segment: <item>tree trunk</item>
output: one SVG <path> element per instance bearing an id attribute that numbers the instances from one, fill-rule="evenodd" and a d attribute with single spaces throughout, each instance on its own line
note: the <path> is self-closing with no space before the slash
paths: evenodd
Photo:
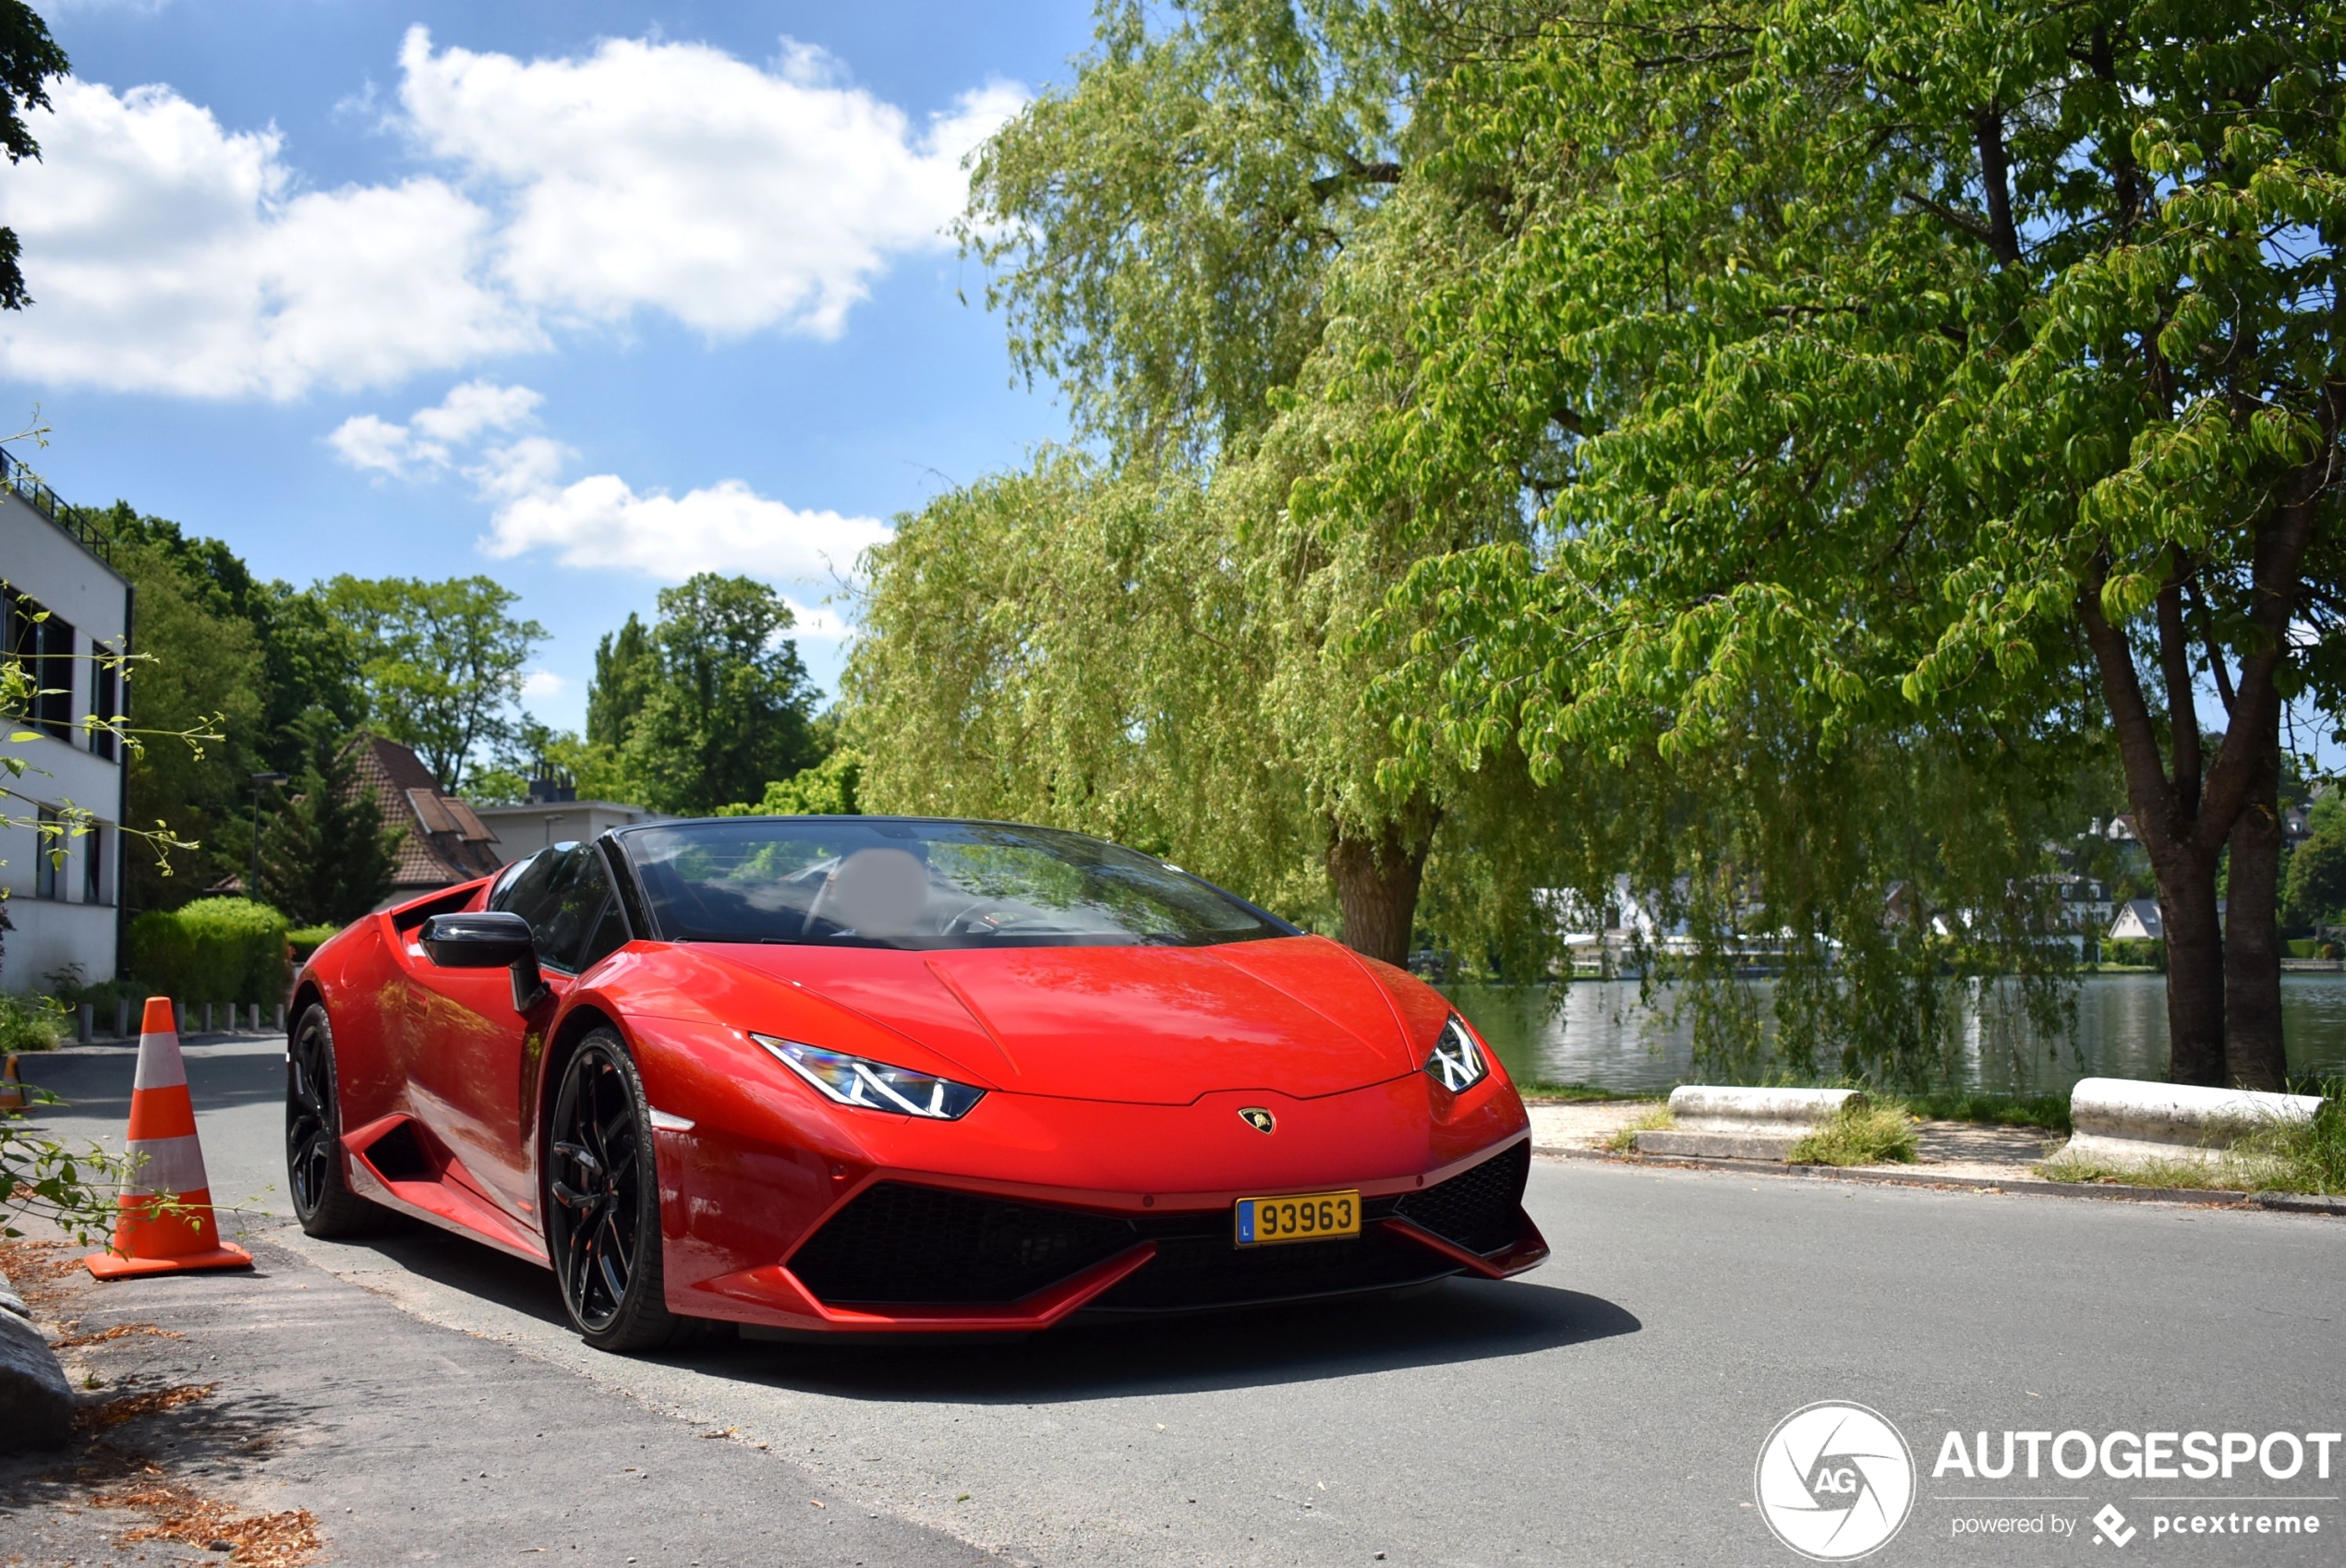
<path id="1" fill-rule="evenodd" d="M 2156 867 L 2168 965 L 2166 995 L 2170 1036 L 2170 1080 L 2174 1083 L 2220 1087 L 2226 1080 L 2225 953 L 2217 907 L 2215 868 L 2211 860 L 2195 853 L 2182 853 Z"/>
<path id="2" fill-rule="evenodd" d="M 2285 1086 L 2286 1067 L 2280 1004 L 2280 943 L 2277 909 L 2282 833 L 2279 812 L 2279 751 L 2277 719 L 2265 735 L 2254 737 L 2263 756 L 2249 801 L 2231 830 L 2224 923 L 2226 1078 L 2232 1086 L 2278 1092 Z"/>
<path id="3" fill-rule="evenodd" d="M 1325 865 L 1339 904 L 1342 943 L 1362 955 L 1399 966 L 1407 965 L 1425 858 L 1440 814 L 1421 797 L 1416 797 L 1397 816 L 1380 824 L 1372 837 L 1336 828 L 1325 854 Z"/>

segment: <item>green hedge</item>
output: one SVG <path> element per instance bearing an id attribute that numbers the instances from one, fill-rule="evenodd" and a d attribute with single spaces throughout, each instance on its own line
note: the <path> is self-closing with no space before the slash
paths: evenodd
<path id="1" fill-rule="evenodd" d="M 185 1003 L 273 1004 L 284 1000 L 290 976 L 287 965 L 288 918 L 269 905 L 238 898 L 202 899 L 174 911 L 151 911 L 136 916 L 129 927 L 130 971 L 153 993 Z"/>
<path id="2" fill-rule="evenodd" d="M 297 964 L 306 961 L 315 950 L 340 932 L 343 928 L 330 923 L 296 928 L 287 934 L 294 961 Z"/>

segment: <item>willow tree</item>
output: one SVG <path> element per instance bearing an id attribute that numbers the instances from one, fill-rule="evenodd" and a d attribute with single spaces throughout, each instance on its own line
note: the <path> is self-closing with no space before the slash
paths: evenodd
<path id="1" fill-rule="evenodd" d="M 1338 1 L 1211 0 L 1155 26 L 1139 4 L 1105 6 L 1096 47 L 1068 89 L 1042 94 L 981 153 L 965 237 L 997 270 L 991 296 L 1010 316 L 1016 363 L 1063 386 L 1093 455 L 1048 454 L 1032 469 L 943 496 L 870 556 L 865 633 L 844 684 L 869 761 L 863 789 L 868 802 L 1005 811 L 1093 827 L 1148 846 L 1298 912 L 1328 913 L 1356 948 L 1396 962 L 1408 957 L 1427 864 L 1445 824 L 1474 846 L 1501 842 L 1528 814 L 1528 775 L 1502 765 L 1396 773 L 1393 715 L 1371 696 L 1406 653 L 1408 631 L 1373 625 L 1390 590 L 1423 555 L 1516 537 L 1522 525 L 1513 486 L 1472 486 L 1395 498 L 1336 526 L 1300 521 L 1289 505 L 1360 416 L 1318 395 L 1328 372 L 1385 331 L 1425 235 L 1385 199 L 1403 179 L 1401 33 L 1387 10 Z M 1469 873 L 1444 903 L 1481 947 L 1522 945 L 1500 911 L 1530 901 L 1473 895 Z"/>
<path id="2" fill-rule="evenodd" d="M 1438 178 L 1495 213 L 1504 238 L 1481 267 L 1426 290 L 1408 335 L 1420 361 L 1407 404 L 1357 445 L 1330 505 L 1358 507 L 1541 457 L 1555 477 L 1534 547 L 1488 546 L 1421 568 L 1409 611 L 1439 616 L 1418 676 L 1445 701 L 1420 750 L 1457 754 L 1506 738 L 1545 766 L 1569 752 L 1687 760 L 1749 744 L 1754 713 L 1775 711 L 1830 748 L 1867 734 L 2019 735 L 2083 699 L 2113 735 L 2166 919 L 2172 1077 L 2273 1086 L 2283 1072 L 2270 905 L 2278 715 L 2303 662 L 2291 634 L 2337 545 L 2340 421 L 2346 412 L 2337 253 L 2346 43 L 2337 6 L 2247 0 L 1975 6 L 1573 0 L 1468 36 L 1418 112 L 1441 130 Z M 2203 742 L 2199 681 L 2219 693 L 2223 736 Z M 2217 919 L 2218 870 L 2231 846 L 2231 950 Z"/>

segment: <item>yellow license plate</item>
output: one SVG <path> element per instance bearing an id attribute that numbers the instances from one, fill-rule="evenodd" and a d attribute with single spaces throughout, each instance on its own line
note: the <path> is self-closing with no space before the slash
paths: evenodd
<path id="1" fill-rule="evenodd" d="M 1360 1233 L 1360 1200 L 1357 1189 L 1278 1197 L 1244 1198 L 1236 1201 L 1234 1218 L 1235 1245 L 1243 1247 L 1358 1236 Z"/>

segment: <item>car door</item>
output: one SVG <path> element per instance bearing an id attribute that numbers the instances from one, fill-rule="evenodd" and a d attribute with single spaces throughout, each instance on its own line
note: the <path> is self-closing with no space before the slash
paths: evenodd
<path id="1" fill-rule="evenodd" d="M 538 1227 L 531 1092 L 555 1002 L 582 970 L 625 942 L 627 935 L 601 851 L 592 844 L 565 843 L 540 852 L 494 888 L 487 907 L 520 914 L 530 923 L 542 974 L 551 994 L 523 1013 L 514 1008 L 509 971 L 426 968 L 417 978 L 429 994 L 427 1036 L 413 1070 L 417 1104 L 441 1139 L 466 1167 L 486 1197 L 534 1230 Z"/>

